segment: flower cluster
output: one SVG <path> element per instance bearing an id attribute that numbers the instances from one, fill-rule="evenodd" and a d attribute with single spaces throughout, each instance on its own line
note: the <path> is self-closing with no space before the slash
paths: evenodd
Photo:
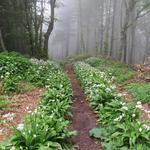
<path id="1" fill-rule="evenodd" d="M 113 150 L 124 148 L 131 149 L 138 149 L 138 148 L 142 140 L 142 144 L 147 148 L 149 148 L 149 146 L 150 134 L 148 133 L 149 129 L 149 127 L 147 124 L 140 122 L 140 110 L 142 106 L 141 102 L 137 102 L 137 104 L 131 103 L 126 104 L 128 103 L 123 102 L 122 98 L 123 94 L 116 94 L 114 85 L 111 77 L 95 68 L 83 62 L 79 62 L 74 64 L 74 70 L 76 74 L 76 75 L 80 81 L 82 86 L 83 87 L 92 107 L 93 107 L 99 118 L 100 123 L 102 127 L 100 129 L 92 130 L 90 133 L 91 135 L 96 137 L 101 138 L 102 144 L 104 147 L 104 149 L 107 149 L 107 144 Z M 97 131 L 99 131 L 100 135 L 98 137 Z M 137 135 L 139 136 L 134 136 Z"/>
<path id="2" fill-rule="evenodd" d="M 23 78 L 27 69 L 31 67 L 31 62 L 26 58 L 17 53 L 1 53 L 0 56 L 0 80 L 4 79 L 5 78 L 13 78 L 11 77 L 16 76 L 20 78 Z"/>
<path id="3" fill-rule="evenodd" d="M 76 132 L 68 130 L 69 122 L 65 116 L 67 115 L 71 102 L 72 94 L 71 85 L 66 75 L 63 71 L 59 64 L 55 62 L 49 62 L 51 61 L 43 62 L 42 60 L 38 61 L 37 59 L 34 65 L 33 63 L 30 68 L 26 71 L 26 80 L 31 83 L 38 86 L 43 87 L 47 87 L 46 91 L 43 95 L 40 102 L 39 107 L 32 112 L 31 113 L 30 107 L 26 107 L 25 110 L 28 111 L 28 114 L 24 121 L 18 125 L 15 129 L 15 133 L 10 142 L 4 146 L 4 149 L 19 149 L 17 150 L 30 149 L 71 149 L 72 145 L 69 140 Z M 4 117 L 11 119 L 14 117 L 12 114 L 6 114 Z M 4 150 L 3 149 L 0 144 L 0 149 Z"/>

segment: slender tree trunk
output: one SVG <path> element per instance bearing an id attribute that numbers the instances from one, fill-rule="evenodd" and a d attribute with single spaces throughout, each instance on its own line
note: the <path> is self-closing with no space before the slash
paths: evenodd
<path id="1" fill-rule="evenodd" d="M 101 34 L 100 39 L 100 52 L 103 53 L 103 49 L 104 35 L 104 0 L 102 0 L 101 4 L 102 2 L 101 6 L 100 11 L 100 22 L 101 20 L 100 29 L 100 36 Z"/>
<path id="2" fill-rule="evenodd" d="M 34 45 L 35 45 L 33 35 L 33 27 L 32 23 L 33 19 L 32 21 L 33 17 L 32 19 L 32 13 L 31 9 L 32 9 L 30 5 L 29 1 L 25 1 L 24 3 L 25 11 L 26 24 L 26 28 L 28 33 L 29 42 L 31 54 L 31 56 L 34 56 L 35 52 Z"/>
<path id="3" fill-rule="evenodd" d="M 117 1 L 115 0 L 114 0 L 113 7 L 113 13 L 112 24 L 112 28 L 111 39 L 110 50 L 110 54 L 108 55 L 112 56 L 112 53 L 114 45 L 114 32 L 115 22 L 116 8 Z"/>
<path id="4" fill-rule="evenodd" d="M 44 38 L 44 49 L 48 54 L 48 43 L 50 34 L 51 34 L 54 27 L 54 21 L 55 17 L 54 19 L 55 15 L 55 8 L 56 0 L 50 0 L 51 14 L 51 19 L 49 23 L 47 31 L 44 36 L 45 40 Z"/>
<path id="5" fill-rule="evenodd" d="M 38 33 L 39 29 L 38 24 L 37 11 L 37 0 L 34 0 L 33 4 L 34 10 L 34 28 L 35 34 L 34 38 L 35 44 L 35 52 L 37 56 L 39 46 L 38 43 L 38 35 L 39 37 Z"/>
<path id="6" fill-rule="evenodd" d="M 121 32 L 121 44 L 120 49 L 122 52 L 122 60 L 123 62 L 127 62 L 127 32 L 129 24 L 129 10 L 127 4 L 126 0 L 125 2 L 124 0 L 125 8 L 125 17 L 123 25 Z"/>
<path id="7" fill-rule="evenodd" d="M 3 51 L 7 51 L 6 50 L 3 38 L 2 33 L 0 28 L 0 44 Z"/>
<path id="8" fill-rule="evenodd" d="M 136 11 L 136 0 L 131 0 L 130 3 L 130 12 L 129 10 L 130 14 L 130 21 L 131 27 L 130 25 L 131 30 L 130 28 L 131 33 L 130 31 L 131 37 L 131 41 L 130 52 L 129 55 L 130 53 L 129 58 L 129 63 L 132 64 L 135 62 L 135 38 L 136 24 L 136 20 L 137 22 L 136 17 L 136 13 L 135 15 Z"/>
<path id="9" fill-rule="evenodd" d="M 121 37 L 121 48 L 120 48 L 122 52 L 122 62 L 126 62 L 127 50 L 127 30 L 125 26 L 123 30 L 122 28 Z"/>
<path id="10" fill-rule="evenodd" d="M 43 25 L 44 15 L 45 1 L 46 0 L 41 0 L 41 11 L 40 24 L 39 22 L 40 26 L 40 30 L 39 33 L 40 31 L 39 36 L 39 49 L 42 50 L 43 36 Z"/>
<path id="11" fill-rule="evenodd" d="M 111 0 L 109 2 L 108 17 L 107 15 L 108 20 L 107 18 L 107 22 L 106 26 L 107 24 L 106 31 L 106 36 L 105 40 L 107 44 L 107 47 L 106 48 L 108 49 L 107 54 L 108 59 L 109 58 L 111 54 L 111 42 L 110 35 L 111 35 L 110 31 L 110 27 L 111 17 L 110 18 L 111 14 L 111 4 L 112 4 Z"/>

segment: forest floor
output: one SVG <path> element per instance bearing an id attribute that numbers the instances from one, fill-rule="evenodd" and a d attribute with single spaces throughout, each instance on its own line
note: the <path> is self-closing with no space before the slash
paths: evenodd
<path id="1" fill-rule="evenodd" d="M 73 97 L 73 104 L 71 108 L 71 111 L 73 114 L 72 122 L 71 127 L 72 129 L 77 131 L 78 133 L 78 135 L 77 136 L 73 138 L 73 143 L 78 146 L 78 150 L 101 150 L 101 146 L 97 144 L 95 140 L 89 137 L 89 131 L 97 126 L 96 116 L 92 110 L 90 108 L 83 91 L 80 85 L 73 72 L 71 65 L 67 64 L 66 66 L 65 64 L 65 71 L 67 74 L 71 82 L 74 96 Z"/>
<path id="2" fill-rule="evenodd" d="M 131 102 L 135 99 L 134 98 L 133 95 L 125 89 L 123 85 L 117 85 L 117 93 L 121 93 L 123 98 L 124 98 L 125 102 L 128 102 L 126 103 Z M 150 109 L 150 104 L 148 103 L 144 103 L 142 104 L 141 113 L 141 120 L 146 121 L 148 121 L 150 124 L 150 117 L 149 113 Z M 137 79 L 136 75 L 134 80 L 130 80 L 127 82 L 132 83 L 139 83 L 140 82 L 141 83 L 145 81 Z"/>
<path id="3" fill-rule="evenodd" d="M 43 90 L 36 88 L 37 89 L 33 89 L 33 90 L 26 93 L 20 94 L 16 94 L 9 98 L 10 102 L 11 102 L 9 106 L 6 110 L 1 110 L 0 123 L 0 141 L 5 141 L 3 140 L 8 139 L 8 137 L 12 135 L 12 128 L 21 122 L 27 114 L 33 111 L 37 106 L 41 96 L 43 92 Z"/>
<path id="4" fill-rule="evenodd" d="M 73 94 L 73 103 L 70 109 L 71 109 L 72 115 L 70 128 L 74 130 L 78 133 L 74 138 L 73 136 L 72 142 L 74 143 L 78 150 L 102 150 L 102 148 L 100 144 L 94 139 L 90 137 L 89 132 L 92 129 L 98 126 L 97 118 L 96 115 L 92 109 L 89 105 L 89 103 L 79 82 L 76 78 L 76 77 L 72 68 L 71 64 L 66 64 L 64 68 L 64 69 L 70 80 L 72 86 Z M 23 118 L 28 114 L 32 112 L 35 108 L 37 108 L 40 98 L 40 97 L 44 91 L 43 89 L 36 88 L 23 94 L 14 94 L 11 98 L 10 96 L 8 100 L 11 102 L 8 108 L 0 111 L 1 115 L 0 118 L 0 142 L 4 140 L 12 135 L 12 128 L 18 124 L 22 122 Z M 139 72 L 136 70 L 134 75 L 133 78 L 127 80 L 121 83 L 115 81 L 115 83 L 114 83 L 117 87 L 117 93 L 122 95 L 123 99 L 127 102 L 131 102 L 134 101 L 135 103 L 140 100 L 135 101 L 135 97 L 134 97 L 132 92 L 131 92 L 127 89 L 127 85 L 137 84 L 141 84 L 140 86 L 150 83 L 142 78 L 139 78 Z M 147 102 L 142 102 L 142 106 L 141 110 L 142 114 L 141 119 L 150 123 L 150 100 L 148 104 Z M 117 75 L 123 74 L 120 70 Z M 145 94 L 150 95 L 149 92 Z M 145 89 L 142 91 L 145 92 Z M 106 71 L 107 69 L 103 70 Z M 128 69 L 127 72 L 125 73 L 128 73 Z M 96 68 L 99 69 L 101 68 Z"/>

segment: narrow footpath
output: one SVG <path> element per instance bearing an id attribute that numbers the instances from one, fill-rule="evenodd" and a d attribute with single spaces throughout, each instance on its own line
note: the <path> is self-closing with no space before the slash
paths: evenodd
<path id="1" fill-rule="evenodd" d="M 95 140 L 89 137 L 89 132 L 91 129 L 96 127 L 96 117 L 92 110 L 90 108 L 87 101 L 83 91 L 73 72 L 71 65 L 67 64 L 66 66 L 65 64 L 65 71 L 67 74 L 71 82 L 74 96 L 73 99 L 73 104 L 71 108 L 71 111 L 73 114 L 72 122 L 71 127 L 72 129 L 77 131 L 78 133 L 78 134 L 73 140 L 74 143 L 78 146 L 78 150 L 102 150 L 100 146 L 101 145 L 96 144 Z"/>

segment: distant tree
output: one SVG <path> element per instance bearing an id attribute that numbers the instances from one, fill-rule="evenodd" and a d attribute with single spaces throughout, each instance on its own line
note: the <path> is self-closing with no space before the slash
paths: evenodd
<path id="1" fill-rule="evenodd" d="M 28 54 L 31 56 L 39 57 L 42 56 L 47 56 L 48 46 L 48 40 L 51 33 L 53 29 L 54 23 L 55 14 L 54 12 L 56 1 L 57 0 L 2 0 L 0 4 L 0 16 L 1 14 L 0 21 L 0 46 L 2 50 L 15 50 L 24 53 Z M 46 14 L 45 14 L 47 7 L 46 3 L 49 3 L 51 8 L 49 15 L 51 15 L 50 20 L 46 20 Z M 47 25 L 47 29 L 46 33 L 44 33 L 43 28 L 44 23 L 45 24 Z"/>
<path id="2" fill-rule="evenodd" d="M 44 50 L 48 51 L 48 43 L 49 37 L 52 31 L 54 26 L 55 16 L 55 12 L 56 0 L 50 0 L 50 4 L 51 12 L 50 17 L 50 21 L 48 21 L 48 27 L 46 32 L 44 36 Z"/>

